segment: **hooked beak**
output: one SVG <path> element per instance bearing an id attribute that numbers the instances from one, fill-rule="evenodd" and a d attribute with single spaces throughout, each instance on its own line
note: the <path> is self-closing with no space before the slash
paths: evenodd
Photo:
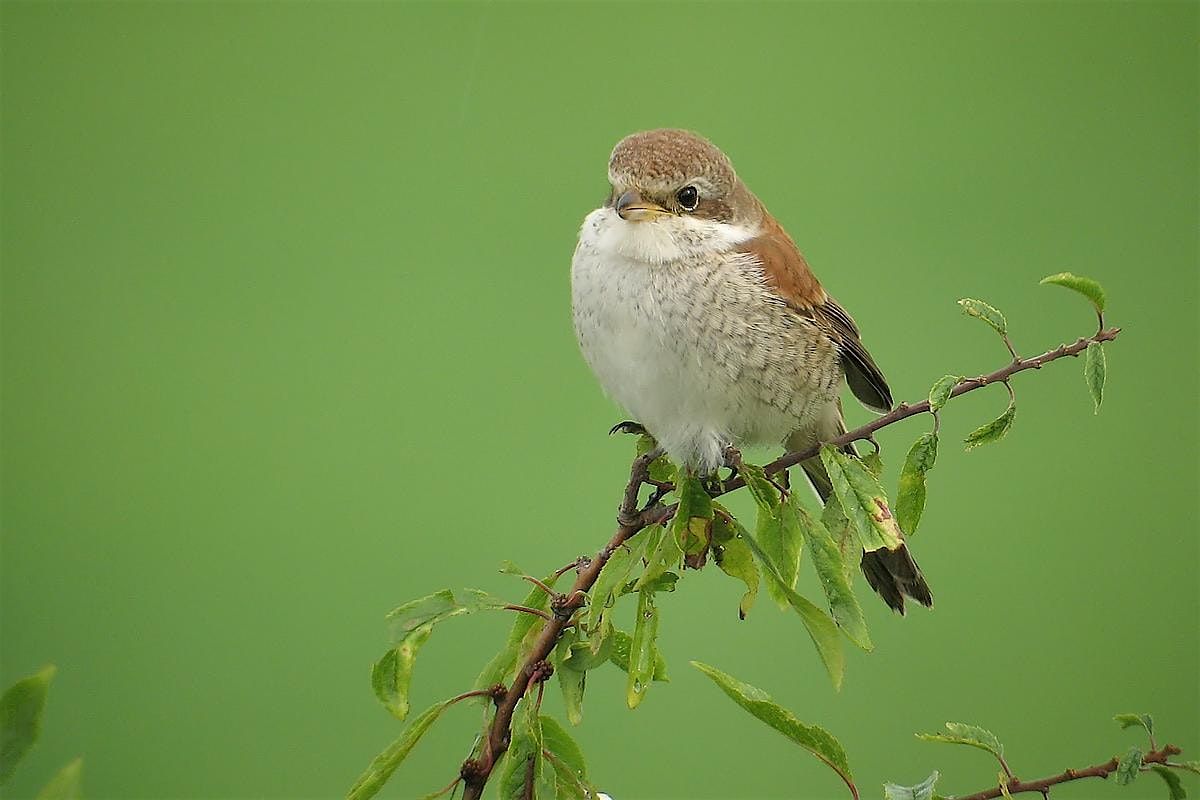
<path id="1" fill-rule="evenodd" d="M 654 203 L 644 200 L 636 190 L 628 190 L 619 197 L 615 204 L 615 209 L 620 217 L 626 221 L 635 222 L 649 221 L 670 213 L 668 210 Z"/>

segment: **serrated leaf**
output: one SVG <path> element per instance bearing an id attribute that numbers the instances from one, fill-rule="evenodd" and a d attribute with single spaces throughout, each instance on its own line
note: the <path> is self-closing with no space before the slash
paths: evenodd
<path id="1" fill-rule="evenodd" d="M 413 668 L 418 651 L 425 643 L 433 631 L 433 622 L 425 624 L 410 632 L 407 637 L 396 646 L 388 650 L 372 668 L 371 680 L 374 693 L 387 710 L 399 720 L 405 719 L 410 711 L 409 696 Z"/>
<path id="2" fill-rule="evenodd" d="M 1058 285 L 1080 293 L 1089 299 L 1098 313 L 1104 311 L 1106 304 L 1106 295 L 1104 289 L 1099 283 L 1092 279 L 1075 275 L 1069 272 L 1064 272 L 1048 276 L 1039 281 L 1041 285 Z"/>
<path id="3" fill-rule="evenodd" d="M 1114 721 L 1118 723 L 1122 729 L 1138 726 L 1142 727 L 1148 734 L 1153 735 L 1153 720 L 1150 714 L 1123 713 L 1113 716 Z"/>
<path id="4" fill-rule="evenodd" d="M 605 636 L 611 627 L 610 612 L 619 592 L 628 580 L 633 567 L 640 563 L 653 536 L 651 530 L 643 530 L 629 539 L 612 553 L 599 575 L 590 593 L 590 602 L 582 618 L 582 624 L 597 643 Z"/>
<path id="5" fill-rule="evenodd" d="M 634 631 L 631 639 L 630 652 L 628 663 L 626 693 L 627 706 L 631 709 L 636 708 L 642 701 L 653 679 L 657 657 L 657 635 L 659 616 L 652 591 L 643 590 L 639 592 Z"/>
<path id="6" fill-rule="evenodd" d="M 820 457 L 830 476 L 836 497 L 844 512 L 850 520 L 864 550 L 872 551 L 884 548 L 894 550 L 900 547 L 902 540 L 900 529 L 888 506 L 887 499 L 878 481 L 859 460 L 828 444 L 821 447 Z"/>
<path id="7" fill-rule="evenodd" d="M 82 758 L 76 758 L 60 770 L 41 790 L 36 797 L 36 800 L 82 800 Z"/>
<path id="8" fill-rule="evenodd" d="M 1178 775 L 1170 769 L 1161 765 L 1151 765 L 1151 770 L 1160 776 L 1167 785 L 1169 793 L 1169 800 L 1186 800 L 1187 794 L 1185 789 Z"/>
<path id="9" fill-rule="evenodd" d="M 1091 342 L 1086 349 L 1085 355 L 1084 374 L 1085 380 L 1094 403 L 1095 413 L 1098 414 L 1102 403 L 1106 378 L 1106 356 L 1100 342 Z"/>
<path id="10" fill-rule="evenodd" d="M 526 574 L 513 562 L 507 559 L 501 561 L 499 572 L 506 575 L 520 576 L 522 577 Z"/>
<path id="11" fill-rule="evenodd" d="M 47 665 L 37 672 L 11 685 L 0 697 L 0 784 L 4 783 L 11 775 L 20 761 L 36 741 L 39 735 L 49 686 L 56 672 L 55 665 Z"/>
<path id="12" fill-rule="evenodd" d="M 498 683 L 507 684 L 510 676 L 516 668 L 519 659 L 531 640 L 540 631 L 544 624 L 544 620 L 537 616 L 525 613 L 515 613 L 504 648 L 493 657 L 477 677 L 473 688 L 478 689 L 487 688 Z M 539 586 L 533 586 L 521 604 L 526 607 L 547 610 L 549 602 L 548 594 Z M 541 582 L 552 589 L 560 576 L 550 574 Z"/>
<path id="13" fill-rule="evenodd" d="M 1004 413 L 994 420 L 978 428 L 969 434 L 964 441 L 965 447 L 969 451 L 984 444 L 1000 441 L 1008 432 L 1012 425 L 1015 416 L 1016 406 L 1011 397 L 1009 403 Z"/>
<path id="14" fill-rule="evenodd" d="M 945 726 L 948 732 L 944 734 L 940 733 L 916 734 L 917 738 L 926 741 L 959 744 L 974 747 L 991 753 L 999 759 L 1003 756 L 1003 746 L 994 734 L 987 730 L 977 726 L 954 722 L 946 722 Z"/>
<path id="15" fill-rule="evenodd" d="M 453 704 L 453 700 L 446 700 L 438 703 L 423 712 L 410 723 L 401 736 L 376 757 L 351 788 L 347 796 L 347 800 L 367 800 L 377 793 L 406 758 L 421 738 L 446 709 Z"/>
<path id="16" fill-rule="evenodd" d="M 963 380 L 963 376 L 945 375 L 937 380 L 930 389 L 929 394 L 930 411 L 938 411 L 943 408 L 950 398 L 954 388 Z"/>
<path id="17" fill-rule="evenodd" d="M 760 574 L 749 546 L 742 540 L 721 515 L 715 515 L 713 522 L 713 554 L 718 567 L 728 575 L 742 581 L 747 588 L 739 603 L 739 618 L 744 619 L 752 607 L 758 592 L 760 581 Z"/>
<path id="18" fill-rule="evenodd" d="M 1118 785 L 1128 785 L 1136 779 L 1143 762 L 1143 753 L 1138 747 L 1131 747 L 1119 760 L 1114 774 Z"/>
<path id="19" fill-rule="evenodd" d="M 1188 760 L 1190 761 L 1181 762 L 1178 766 L 1181 768 L 1193 773 L 1200 775 L 1200 760 Z"/>
<path id="20" fill-rule="evenodd" d="M 744 683 L 712 666 L 692 660 L 693 665 L 707 676 L 734 702 L 753 716 L 777 731 L 815 756 L 834 770 L 853 792 L 853 779 L 845 752 L 838 740 L 822 727 L 802 723 L 789 711 L 775 703 L 771 697 L 757 687 Z"/>
<path id="21" fill-rule="evenodd" d="M 630 655 L 632 648 L 632 637 L 628 633 L 614 628 L 611 635 L 612 645 L 608 660 L 623 671 L 628 673 Z M 657 648 L 652 680 L 666 682 L 670 682 L 665 659 Z"/>
<path id="22" fill-rule="evenodd" d="M 1000 311 L 984 301 L 967 298 L 957 301 L 965 314 L 982 320 L 1003 336 L 1007 334 L 1007 323 L 1005 317 Z"/>
<path id="23" fill-rule="evenodd" d="M 801 618 L 833 683 L 835 690 L 840 690 L 844 675 L 844 654 L 841 648 L 841 638 L 838 627 L 832 618 L 818 607 L 785 584 L 777 569 L 760 545 L 737 521 L 733 520 L 732 525 L 740 537 L 744 539 L 761 564 L 768 587 L 773 583 L 788 601 L 790 606 Z"/>
<path id="24" fill-rule="evenodd" d="M 548 716 L 541 716 L 543 749 L 550 755 L 550 763 L 559 777 L 559 791 L 565 790 L 568 797 L 589 800 L 595 795 L 588 782 L 586 764 L 581 750 L 568 731 L 553 718 Z"/>
<path id="25" fill-rule="evenodd" d="M 916 533 L 926 502 L 926 473 L 934 467 L 937 455 L 938 438 L 936 433 L 929 432 L 924 434 L 917 439 L 909 450 L 902 468 L 897 489 L 896 517 L 902 531 L 909 535 Z"/>
<path id="26" fill-rule="evenodd" d="M 862 463 L 875 478 L 879 479 L 882 474 L 884 465 L 879 451 L 873 451 L 861 457 Z"/>
<path id="27" fill-rule="evenodd" d="M 885 800 L 933 800 L 935 786 L 941 774 L 935 770 L 931 775 L 919 783 L 912 786 L 903 786 L 889 782 L 884 784 L 884 794 Z"/>
<path id="28" fill-rule="evenodd" d="M 871 651 L 873 647 L 862 610 L 851 588 L 838 546 L 824 526 L 802 507 L 797 507 L 801 531 L 812 555 L 812 561 L 834 620 L 850 640 L 865 651 Z"/>

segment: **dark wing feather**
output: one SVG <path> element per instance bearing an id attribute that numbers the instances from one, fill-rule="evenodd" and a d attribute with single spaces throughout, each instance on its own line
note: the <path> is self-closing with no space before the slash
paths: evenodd
<path id="1" fill-rule="evenodd" d="M 857 399 L 870 409 L 883 413 L 891 410 L 893 400 L 886 379 L 859 338 L 859 330 L 850 315 L 831 298 L 827 297 L 824 303 L 813 308 L 813 312 L 826 323 L 838 342 L 839 350 L 848 385 Z"/>

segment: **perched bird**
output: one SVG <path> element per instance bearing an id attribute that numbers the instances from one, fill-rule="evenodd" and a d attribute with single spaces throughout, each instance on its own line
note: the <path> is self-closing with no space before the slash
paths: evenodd
<path id="1" fill-rule="evenodd" d="M 861 341 L 858 327 L 847 312 L 827 294 L 788 234 L 739 178 L 727 156 L 706 139 L 685 130 L 661 129 L 632 134 L 617 143 L 608 162 L 609 197 L 584 219 L 572 265 L 573 318 L 582 353 L 608 394 L 633 415 L 677 462 L 705 476 L 723 465 L 726 447 L 766 444 L 801 450 L 846 432 L 838 394 L 845 383 L 860 402 L 877 413 L 891 409 L 892 400 L 887 381 Z M 929 588 L 905 545 L 896 550 L 865 552 L 860 564 L 869 583 L 891 608 L 903 613 L 905 595 L 927 606 L 933 602 Z M 832 495 L 832 484 L 819 458 L 800 465 L 824 503 Z"/>

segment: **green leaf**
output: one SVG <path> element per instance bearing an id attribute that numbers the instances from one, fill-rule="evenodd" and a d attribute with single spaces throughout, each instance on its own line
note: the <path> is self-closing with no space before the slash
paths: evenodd
<path id="1" fill-rule="evenodd" d="M 771 512 L 779 503 L 779 495 L 777 490 L 768 478 L 762 468 L 755 465 L 742 463 L 739 468 L 739 472 L 745 481 L 750 492 L 761 510 Z"/>
<path id="2" fill-rule="evenodd" d="M 929 395 L 930 410 L 935 412 L 940 410 L 949 400 L 953 390 L 963 379 L 963 376 L 945 375 L 937 380 L 930 390 Z"/>
<path id="3" fill-rule="evenodd" d="M 609 657 L 610 662 L 619 667 L 622 671 L 629 672 L 629 664 L 632 647 L 632 637 L 626 632 L 614 629 L 611 636 L 612 648 Z M 654 681 L 666 682 L 670 680 L 667 670 L 667 665 L 663 656 L 656 648 L 656 657 L 652 677 Z"/>
<path id="4" fill-rule="evenodd" d="M 640 564 L 647 547 L 648 542 L 653 538 L 648 530 L 643 530 L 629 539 L 612 553 L 600 573 L 590 593 L 590 602 L 582 617 L 582 626 L 594 637 L 593 642 L 599 643 L 611 627 L 610 612 L 621 588 L 626 582 L 635 564 Z"/>
<path id="5" fill-rule="evenodd" d="M 676 467 L 665 454 L 652 462 L 649 468 L 649 477 L 654 480 L 665 482 L 674 482 L 678 471 Z M 641 456 L 657 447 L 657 442 L 646 433 L 638 437 L 636 445 L 636 455 Z"/>
<path id="6" fill-rule="evenodd" d="M 559 789 L 567 792 L 568 797 L 589 800 L 595 795 L 588 782 L 586 764 L 581 750 L 568 731 L 553 718 L 548 716 L 541 716 L 543 750 L 550 756 L 550 763 L 559 778 Z"/>
<path id="7" fill-rule="evenodd" d="M 1087 348 L 1085 355 L 1084 376 L 1093 400 L 1096 414 L 1098 414 L 1102 403 L 1106 378 L 1106 358 L 1101 342 L 1090 342 Z"/>
<path id="8" fill-rule="evenodd" d="M 933 468 L 937 455 L 938 437 L 936 433 L 929 432 L 919 437 L 909 450 L 902 468 L 898 484 L 896 508 L 896 517 L 901 529 L 910 536 L 916 532 L 926 503 L 926 474 Z"/>
<path id="9" fill-rule="evenodd" d="M 82 800 L 82 758 L 76 758 L 60 770 L 41 790 L 36 797 L 36 800 Z"/>
<path id="10" fill-rule="evenodd" d="M 769 586 L 774 584 L 801 618 L 833 683 L 835 690 L 840 690 L 844 675 L 844 654 L 841 648 L 841 638 L 838 627 L 832 618 L 818 607 L 785 584 L 777 569 L 758 542 L 734 519 L 733 527 L 758 558 Z"/>
<path id="11" fill-rule="evenodd" d="M 347 796 L 347 800 L 367 800 L 376 794 L 410 753 L 420 739 L 447 708 L 454 703 L 452 699 L 437 703 L 423 712 L 410 723 L 401 736 L 376 757 L 351 788 Z"/>
<path id="12" fill-rule="evenodd" d="M 851 588 L 839 548 L 825 527 L 802 507 L 797 506 L 800 528 L 812 555 L 812 560 L 834 620 L 851 641 L 864 650 L 871 651 L 873 647 L 862 610 Z"/>
<path id="13" fill-rule="evenodd" d="M 884 794 L 885 800 L 932 800 L 934 796 L 934 790 L 941 773 L 935 770 L 931 775 L 919 783 L 912 786 L 903 786 L 888 782 L 884 784 Z"/>
<path id="14" fill-rule="evenodd" d="M 55 665 L 47 665 L 36 673 L 18 681 L 8 688 L 0 698 L 0 784 L 4 783 L 12 774 L 18 762 L 22 759 L 38 738 L 49 685 L 57 671 Z"/>
<path id="15" fill-rule="evenodd" d="M 834 501 L 826 503 L 822 511 L 821 521 L 836 543 L 842 558 L 844 570 L 849 581 L 861 557 L 861 548 L 852 524 L 843 511 L 839 502 Z"/>
<path id="16" fill-rule="evenodd" d="M 679 502 L 674 515 L 667 530 L 660 539 L 658 545 L 634 588 L 641 591 L 655 582 L 663 573 L 677 565 L 685 553 L 699 552 L 708 543 L 708 530 L 712 517 L 712 503 L 711 498 L 698 477 L 688 471 L 680 475 L 676 488 Z"/>
<path id="17" fill-rule="evenodd" d="M 653 679 L 657 657 L 657 645 L 656 641 L 659 617 L 655 603 L 653 591 L 643 590 L 638 593 L 637 616 L 632 637 L 628 662 L 626 697 L 629 708 L 636 708 L 642 701 Z"/>
<path id="18" fill-rule="evenodd" d="M 1098 313 L 1103 312 L 1106 305 L 1106 296 L 1103 287 L 1097 282 L 1091 279 L 1075 275 L 1069 272 L 1064 272 L 1048 276 L 1039 281 L 1042 286 L 1047 284 L 1061 286 L 1077 292 L 1088 298 Z"/>
<path id="19" fill-rule="evenodd" d="M 864 550 L 872 551 L 884 548 L 894 550 L 900 547 L 902 540 L 900 529 L 888 506 L 887 499 L 878 481 L 859 460 L 832 446 L 824 445 L 821 449 L 821 458 L 830 476 L 839 504 L 852 523 Z"/>
<path id="20" fill-rule="evenodd" d="M 959 299 L 958 303 L 966 315 L 981 319 L 1003 336 L 1007 334 L 1007 323 L 1003 314 L 994 307 L 983 301 L 967 298 Z"/>
<path id="21" fill-rule="evenodd" d="M 515 670 L 520 657 L 544 625 L 544 620 L 534 615 L 525 613 L 516 613 L 504 648 L 486 665 L 477 678 L 473 688 L 479 689 L 486 688 L 498 683 L 507 683 L 510 676 Z M 522 602 L 523 606 L 544 610 L 548 608 L 549 598 L 545 590 L 538 586 L 534 586 Z M 551 574 L 542 580 L 545 585 L 552 588 L 560 576 Z"/>
<path id="22" fill-rule="evenodd" d="M 960 744 L 969 746 L 984 750 L 991 753 L 999 759 L 1003 756 L 1003 746 L 994 734 L 987 730 L 977 726 L 953 722 L 948 722 L 944 724 L 949 733 L 943 734 L 917 734 L 917 738 L 926 741 Z"/>
<path id="23" fill-rule="evenodd" d="M 1115 715 L 1113 719 L 1120 725 L 1122 729 L 1138 726 L 1142 727 L 1149 735 L 1153 735 L 1154 731 L 1152 715 L 1146 714 L 1124 713 Z"/>
<path id="24" fill-rule="evenodd" d="M 1169 800 L 1186 800 L 1187 794 L 1178 775 L 1170 769 L 1161 765 L 1151 765 L 1151 770 L 1160 776 L 1167 785 L 1169 793 Z"/>
<path id="25" fill-rule="evenodd" d="M 373 667 L 371 677 L 372 687 L 376 696 L 389 712 L 402 721 L 406 718 L 410 710 L 409 695 L 413 668 L 417 653 L 427 640 L 433 631 L 433 623 L 429 622 L 415 629 L 398 645 L 388 650 Z"/>
<path id="26" fill-rule="evenodd" d="M 1016 408 L 1015 402 L 1010 398 L 1007 408 L 999 417 L 975 430 L 968 435 L 964 441 L 967 452 L 984 444 L 995 442 L 1004 438 L 1013 424 Z"/>
<path id="27" fill-rule="evenodd" d="M 881 456 L 878 451 L 872 451 L 860 459 L 869 472 L 878 480 L 883 472 L 883 464 Z"/>
<path id="28" fill-rule="evenodd" d="M 728 575 L 742 581 L 747 586 L 739 604 L 739 618 L 744 619 L 752 607 L 759 589 L 760 575 L 752 553 L 749 547 L 728 524 L 722 516 L 716 515 L 713 521 L 713 554 L 718 567 Z"/>
<path id="29" fill-rule="evenodd" d="M 1118 785 L 1128 785 L 1136 779 L 1143 762 L 1143 753 L 1138 747 L 1131 747 L 1119 760 L 1114 774 Z"/>
<path id="30" fill-rule="evenodd" d="M 521 711 L 513 716 L 510 744 L 499 783 L 501 800 L 522 800 L 528 796 L 525 792 L 529 761 L 533 760 L 534 797 L 554 799 L 557 795 L 556 780 L 553 769 L 549 768 L 543 756 L 543 739 L 542 718 L 538 715 L 535 700 L 527 695 L 521 702 Z"/>
<path id="31" fill-rule="evenodd" d="M 825 730 L 817 726 L 803 724 L 789 711 L 775 703 L 770 696 L 756 687 L 742 682 L 712 666 L 693 660 L 691 664 L 709 677 L 731 700 L 755 717 L 811 753 L 834 770 L 854 793 L 853 779 L 845 752 L 838 740 Z"/>
<path id="32" fill-rule="evenodd" d="M 1179 767 L 1193 773 L 1200 775 L 1200 760 L 1190 760 L 1178 764 Z"/>
<path id="33" fill-rule="evenodd" d="M 395 641 L 401 641 L 413 631 L 427 624 L 434 624 L 449 618 L 481 610 L 502 608 L 506 602 L 477 589 L 466 589 L 456 592 L 446 589 L 399 606 L 387 615 Z"/>
<path id="34" fill-rule="evenodd" d="M 409 693 L 414 665 L 418 652 L 430 636 L 435 624 L 447 619 L 485 609 L 499 609 L 505 605 L 504 601 L 479 590 L 467 589 L 456 592 L 446 589 L 402 605 L 387 615 L 397 641 L 373 666 L 371 677 L 372 688 L 376 696 L 389 712 L 398 719 L 405 720 L 410 710 Z M 522 574 L 511 562 L 506 562 L 501 571 Z"/>
<path id="35" fill-rule="evenodd" d="M 578 642 L 579 634 L 577 630 L 569 629 L 553 650 L 554 672 L 563 697 L 565 710 L 570 724 L 577 725 L 583 721 L 583 703 L 586 680 L 586 670 L 592 666 L 591 661 L 594 657 L 587 642 Z M 611 643 L 602 649 L 611 649 Z M 611 636 L 604 641 L 611 642 Z"/>

